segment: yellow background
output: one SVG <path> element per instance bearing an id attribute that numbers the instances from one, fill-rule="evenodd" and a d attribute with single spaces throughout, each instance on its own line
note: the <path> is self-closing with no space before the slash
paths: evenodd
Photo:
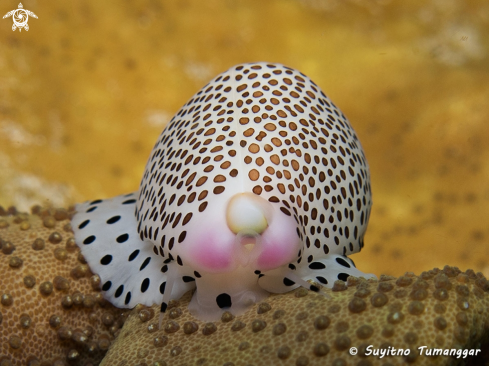
<path id="1" fill-rule="evenodd" d="M 348 117 L 362 141 L 371 169 L 374 204 L 364 250 L 353 258 L 362 271 L 400 275 L 407 270 L 416 272 L 447 264 L 489 273 L 489 5 L 488 1 L 424 0 L 397 1 L 381 0 L 269 0 L 237 1 L 227 0 L 135 1 L 25 0 L 24 8 L 34 12 L 39 19 L 29 17 L 29 31 L 12 31 L 12 18 L 0 20 L 0 204 L 5 207 L 14 204 L 24 211 L 37 202 L 59 206 L 89 199 L 103 198 L 137 190 L 147 157 L 166 122 L 195 92 L 217 74 L 238 63 L 253 61 L 279 62 L 295 68 L 310 76 Z M 17 1 L 1 1 L 0 15 L 17 8 Z"/>

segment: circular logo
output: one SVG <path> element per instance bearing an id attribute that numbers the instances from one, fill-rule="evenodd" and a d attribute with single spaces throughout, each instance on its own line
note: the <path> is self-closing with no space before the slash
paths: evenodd
<path id="1" fill-rule="evenodd" d="M 16 26 L 20 28 L 24 27 L 27 24 L 28 20 L 28 13 L 23 9 L 17 9 L 13 14 L 13 21 L 15 25 Z"/>
<path id="2" fill-rule="evenodd" d="M 357 348 L 355 347 L 351 347 L 349 351 L 350 355 L 354 355 L 353 356 L 357 354 L 358 352 Z"/>

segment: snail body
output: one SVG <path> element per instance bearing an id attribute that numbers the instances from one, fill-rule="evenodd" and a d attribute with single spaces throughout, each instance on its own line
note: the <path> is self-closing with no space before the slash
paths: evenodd
<path id="1" fill-rule="evenodd" d="M 226 309 L 237 315 L 272 293 L 283 293 L 302 286 L 318 291 L 307 279 L 331 288 L 336 279 L 346 280 L 348 276 L 375 277 L 359 271 L 347 256 L 361 250 L 372 203 L 368 164 L 357 136 L 344 115 L 309 78 L 297 71 L 279 64 L 254 63 L 238 65 L 219 75 L 192 97 L 169 122 L 158 139 L 151 153 L 138 191 L 127 195 L 80 204 L 72 221 L 76 241 L 92 270 L 100 276 L 105 295 L 115 306 L 132 307 L 139 303 L 150 305 L 159 302 L 164 313 L 170 298 L 177 298 L 196 287 L 189 309 L 197 317 L 203 320 L 217 320 Z"/>

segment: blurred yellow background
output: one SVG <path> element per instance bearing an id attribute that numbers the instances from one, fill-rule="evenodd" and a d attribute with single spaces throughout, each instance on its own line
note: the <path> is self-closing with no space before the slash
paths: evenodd
<path id="1" fill-rule="evenodd" d="M 193 0 L 97 1 L 25 0 L 22 5 L 39 17 L 29 19 L 29 31 L 12 31 L 12 18 L 0 20 L 0 206 L 16 205 L 22 211 L 37 203 L 61 206 L 88 199 L 103 198 L 137 190 L 146 160 L 160 132 L 180 106 L 213 77 L 236 63 L 255 61 L 279 62 L 298 69 L 312 78 L 348 117 L 360 138 L 370 164 L 374 205 L 363 252 L 352 257 L 361 270 L 398 275 L 408 270 L 415 272 L 447 264 L 489 273 L 489 13 L 488 1 L 426 0 L 397 1 L 381 0 L 259 0 L 247 1 Z M 0 2 L 0 15 L 17 8 L 16 0 Z"/>

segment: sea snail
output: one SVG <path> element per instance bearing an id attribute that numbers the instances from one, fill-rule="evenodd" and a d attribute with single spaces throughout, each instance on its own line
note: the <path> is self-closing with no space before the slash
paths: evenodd
<path id="1" fill-rule="evenodd" d="M 284 293 L 301 286 L 318 291 L 307 279 L 331 288 L 337 279 L 345 280 L 350 275 L 368 278 L 376 276 L 360 272 L 346 255 L 361 251 L 372 203 L 368 164 L 357 136 L 344 115 L 311 79 L 298 71 L 283 65 L 259 62 L 238 65 L 219 75 L 192 97 L 169 122 L 154 146 L 146 166 L 138 192 L 109 199 L 78 204 L 72 222 L 76 241 L 93 272 L 100 276 L 105 297 L 117 307 L 133 307 L 137 304 L 161 304 L 161 313 L 165 312 L 169 299 L 179 299 L 186 291 L 196 289 L 189 307 L 190 313 L 202 320 L 217 320 L 226 309 L 237 316 L 252 304 L 262 300 L 270 293 Z"/>

